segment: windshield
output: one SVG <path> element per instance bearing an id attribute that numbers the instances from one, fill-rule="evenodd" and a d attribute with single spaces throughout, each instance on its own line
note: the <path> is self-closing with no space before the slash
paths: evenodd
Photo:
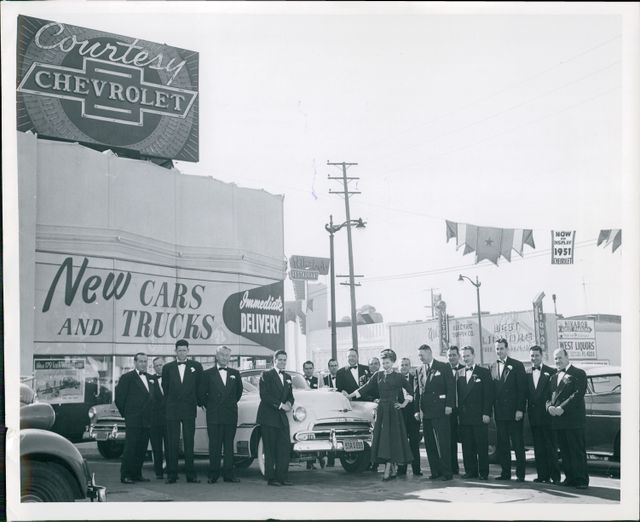
<path id="1" fill-rule="evenodd" d="M 246 393 L 258 393 L 259 381 L 263 371 L 250 371 L 242 373 L 243 386 Z M 309 389 L 305 380 L 301 374 L 294 372 L 287 371 L 287 373 L 292 379 L 292 385 L 294 389 Z"/>

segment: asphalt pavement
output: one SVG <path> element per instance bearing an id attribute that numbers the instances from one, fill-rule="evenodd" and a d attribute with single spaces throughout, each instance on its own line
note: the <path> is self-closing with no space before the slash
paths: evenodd
<path id="1" fill-rule="evenodd" d="M 358 502 L 392 500 L 407 500 L 446 503 L 468 502 L 505 503 L 556 503 L 596 504 L 617 503 L 620 499 L 620 479 L 608 475 L 612 471 L 608 464 L 595 462 L 590 465 L 591 485 L 585 490 L 531 482 L 536 476 L 534 464 L 528 461 L 526 482 L 520 483 L 514 480 L 509 482 L 464 480 L 456 476 L 449 482 L 432 481 L 425 477 L 429 475 L 426 457 L 422 449 L 422 468 L 424 475 L 415 477 L 408 470 L 408 476 L 382 483 L 382 473 L 368 471 L 354 475 L 344 471 L 336 459 L 336 467 L 322 469 L 316 464 L 315 470 L 306 470 L 305 462 L 290 464 L 290 476 L 293 486 L 283 487 L 268 486 L 261 475 L 256 462 L 246 469 L 236 470 L 241 483 L 224 483 L 221 479 L 213 486 L 206 482 L 207 459 L 196 459 L 196 467 L 201 484 L 187 484 L 183 473 L 176 484 L 168 484 L 156 479 L 151 462 L 145 462 L 143 475 L 151 481 L 132 485 L 122 484 L 119 479 L 119 460 L 104 460 L 98 452 L 94 442 L 76 444 L 96 475 L 96 483 L 107 487 L 108 502 L 218 501 L 259 502 L 269 501 L 302 502 Z M 490 477 L 499 475 L 499 467 L 491 464 Z"/>

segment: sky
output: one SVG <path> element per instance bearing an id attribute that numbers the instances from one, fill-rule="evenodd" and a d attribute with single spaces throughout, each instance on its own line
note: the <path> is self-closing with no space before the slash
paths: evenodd
<path id="1" fill-rule="evenodd" d="M 353 230 L 355 273 L 364 275 L 357 290 L 357 305 L 372 304 L 386 321 L 407 321 L 428 318 L 429 288 L 441 293 L 451 315 L 469 315 L 476 310 L 475 290 L 470 284 L 458 282 L 458 274 L 480 278 L 482 309 L 492 313 L 530 309 L 535 296 L 545 291 L 544 311 L 553 311 L 551 295 L 556 293 L 558 312 L 567 315 L 591 313 L 622 314 L 624 244 L 616 253 L 594 245 L 600 229 L 622 228 L 622 23 L 618 14 L 437 14 L 420 5 L 337 8 L 306 13 L 301 9 L 261 9 L 262 13 L 212 13 L 199 4 L 176 11 L 172 5 L 142 3 L 132 8 L 139 13 L 125 16 L 112 4 L 23 5 L 22 13 L 198 51 L 200 62 L 200 163 L 175 162 L 185 174 L 205 175 L 284 196 L 285 255 L 329 256 L 329 239 L 324 227 L 331 213 L 338 224 L 345 219 L 343 198 L 328 193 L 342 187 L 326 177 L 342 174 L 326 162 L 355 162 L 347 174 L 361 178 L 352 184 L 351 217 L 366 220 L 366 230 Z M 445 219 L 483 226 L 533 229 L 536 247 L 496 266 L 485 260 L 475 266 L 473 255 L 463 256 L 445 236 Z M 574 266 L 550 265 L 550 235 L 553 230 L 576 230 L 577 246 Z M 336 233 L 336 273 L 348 274 L 345 230 Z M 337 286 L 337 317 L 349 315 L 348 287 Z M 287 299 L 293 299 L 292 288 L 287 280 Z"/>

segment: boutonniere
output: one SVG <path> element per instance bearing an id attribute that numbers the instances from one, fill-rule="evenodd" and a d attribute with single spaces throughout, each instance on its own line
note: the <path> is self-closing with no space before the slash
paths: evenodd
<path id="1" fill-rule="evenodd" d="M 439 376 L 441 375 L 440 371 L 437 371 L 436 369 L 434 376 Z"/>
<path id="2" fill-rule="evenodd" d="M 233 375 L 228 376 L 231 378 L 229 379 L 236 379 L 236 377 L 237 376 Z"/>
<path id="3" fill-rule="evenodd" d="M 513 369 L 512 365 L 507 365 L 507 367 L 510 371 L 511 370 Z"/>
<path id="4" fill-rule="evenodd" d="M 289 385 L 290 384 L 292 383 L 291 379 L 286 379 L 286 381 Z"/>
<path id="5" fill-rule="evenodd" d="M 481 379 L 480 379 L 476 377 L 475 380 L 476 383 L 478 383 L 482 382 Z"/>
<path id="6" fill-rule="evenodd" d="M 569 375 L 565 373 L 565 374 L 562 379 L 563 381 L 568 382 L 571 380 L 571 376 L 569 376 Z"/>
<path id="7" fill-rule="evenodd" d="M 192 373 L 195 372 L 195 368 L 194 367 L 190 367 L 190 370 Z"/>
<path id="8" fill-rule="evenodd" d="M 549 375 L 549 372 L 544 372 L 544 375 L 548 377 L 549 377 L 550 373 Z"/>

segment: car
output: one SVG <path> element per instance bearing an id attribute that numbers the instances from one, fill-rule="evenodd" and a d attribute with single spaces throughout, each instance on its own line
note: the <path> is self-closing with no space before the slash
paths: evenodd
<path id="1" fill-rule="evenodd" d="M 49 431 L 55 420 L 55 413 L 50 404 L 37 402 L 35 394 L 29 386 L 23 383 L 20 389 L 20 430 L 21 502 L 69 502 L 87 499 L 101 502 L 106 501 L 106 488 L 95 484 L 95 476 L 91 473 L 87 463 L 78 450 L 70 441 L 56 433 Z"/>
<path id="2" fill-rule="evenodd" d="M 620 416 L 621 368 L 616 366 L 583 367 L 587 375 L 587 387 L 585 395 L 586 422 L 585 427 L 585 445 L 588 456 L 597 459 L 604 459 L 614 462 L 620 462 Z M 495 424 L 493 418 L 489 427 L 489 457 L 491 462 L 497 462 L 497 456 L 495 450 L 496 439 Z M 525 449 L 533 448 L 533 441 L 527 414 L 524 418 L 524 429 Z"/>
<path id="3" fill-rule="evenodd" d="M 288 372 L 292 379 L 295 401 L 293 410 L 287 413 L 290 427 L 292 461 L 324 461 L 324 457 L 331 455 L 339 458 L 342 466 L 348 472 L 363 472 L 370 463 L 370 452 L 374 419 L 377 405 L 371 402 L 359 401 L 350 401 L 337 391 L 329 388 L 310 389 L 302 375 L 296 372 Z M 260 428 L 256 422 L 257 410 L 260 401 L 258 383 L 263 370 L 246 370 L 241 372 L 244 390 L 243 395 L 238 404 L 238 424 L 234 445 L 234 459 L 237 467 L 248 467 L 257 459 L 260 471 L 264 474 L 264 454 Z M 116 409 L 104 406 L 94 406 L 90 411 L 91 423 L 89 436 L 97 441 L 99 451 L 107 458 L 116 458 L 122 453 L 126 431 L 123 420 Z M 194 453 L 201 456 L 209 456 L 209 446 L 205 411 L 200 407 L 197 414 Z"/>

